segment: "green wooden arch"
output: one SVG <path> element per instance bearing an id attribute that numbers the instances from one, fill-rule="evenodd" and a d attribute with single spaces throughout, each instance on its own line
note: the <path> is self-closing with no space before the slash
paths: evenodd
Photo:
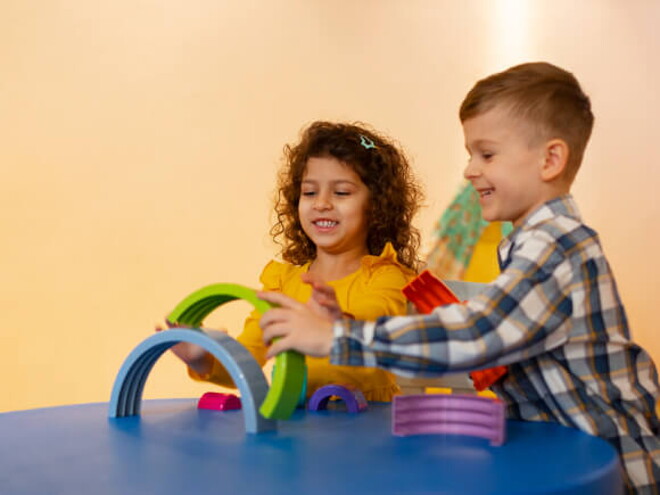
<path id="1" fill-rule="evenodd" d="M 269 303 L 258 298 L 255 290 L 236 284 L 214 284 L 202 288 L 194 292 L 181 301 L 167 317 L 168 323 L 172 325 L 182 325 L 196 328 L 201 326 L 205 317 L 218 307 L 226 303 L 237 299 L 241 299 L 251 303 L 258 312 L 262 314 L 273 306 Z M 259 410 L 264 417 L 270 419 L 288 419 L 296 408 L 302 390 L 306 379 L 306 370 L 304 356 L 294 351 L 287 351 L 277 355 L 271 386 Z"/>

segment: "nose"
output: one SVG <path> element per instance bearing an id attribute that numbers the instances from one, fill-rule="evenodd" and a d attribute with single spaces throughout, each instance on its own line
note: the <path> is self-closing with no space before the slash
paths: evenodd
<path id="1" fill-rule="evenodd" d="M 313 206 L 316 210 L 320 211 L 324 211 L 330 209 L 332 205 L 328 194 L 324 192 L 319 192 L 315 197 Z"/>
<path id="2" fill-rule="evenodd" d="M 469 158 L 465 167 L 463 173 L 464 178 L 468 180 L 472 180 L 480 175 L 480 170 L 475 160 Z"/>

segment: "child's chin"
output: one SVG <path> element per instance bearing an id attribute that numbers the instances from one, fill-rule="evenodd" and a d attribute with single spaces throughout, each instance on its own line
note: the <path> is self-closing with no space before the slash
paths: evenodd
<path id="1" fill-rule="evenodd" d="M 482 210 L 482 217 L 485 221 L 490 222 L 492 222 L 500 220 L 498 216 L 495 213 Z"/>

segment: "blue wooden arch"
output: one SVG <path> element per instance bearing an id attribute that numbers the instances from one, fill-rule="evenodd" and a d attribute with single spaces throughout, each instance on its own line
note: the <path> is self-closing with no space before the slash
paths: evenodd
<path id="1" fill-rule="evenodd" d="M 261 367 L 243 345 L 228 335 L 217 331 L 202 331 L 198 329 L 173 328 L 152 335 L 139 344 L 128 356 L 121 367 L 115 380 L 109 405 L 109 417 L 113 418 L 139 415 L 144 385 L 153 366 L 163 353 L 178 342 L 185 342 L 201 346 L 210 353 L 226 368 L 240 393 L 246 431 L 253 434 L 277 429 L 276 421 L 265 418 L 257 411 L 268 393 L 269 387 Z"/>

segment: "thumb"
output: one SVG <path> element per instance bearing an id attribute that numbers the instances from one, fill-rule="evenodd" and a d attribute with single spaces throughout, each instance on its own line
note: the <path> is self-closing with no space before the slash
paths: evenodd
<path id="1" fill-rule="evenodd" d="M 267 352 L 267 358 L 271 358 L 276 356 L 282 352 L 289 350 L 289 347 L 287 343 L 287 339 L 280 338 L 273 342 L 269 348 Z"/>

